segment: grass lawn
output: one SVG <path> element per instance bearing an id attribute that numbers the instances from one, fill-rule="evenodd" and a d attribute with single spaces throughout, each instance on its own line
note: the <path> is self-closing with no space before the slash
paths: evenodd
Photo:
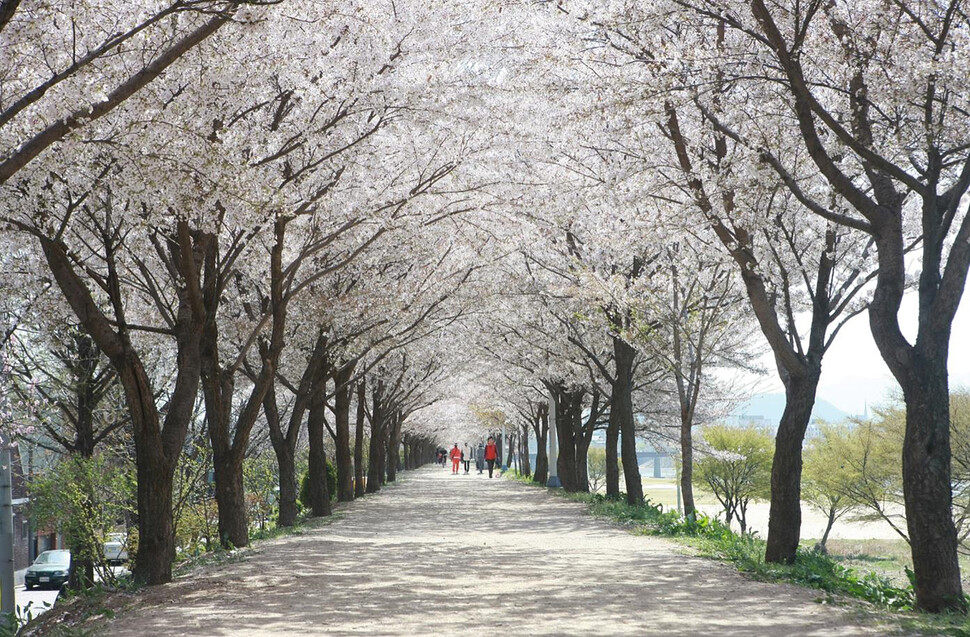
<path id="1" fill-rule="evenodd" d="M 861 572 L 871 571 L 890 579 L 895 585 L 904 586 L 909 583 L 905 570 L 912 567 L 912 563 L 909 545 L 905 540 L 867 539 L 830 539 L 827 543 L 828 554 L 835 560 L 845 566 Z M 960 565 L 965 591 L 970 591 L 970 557 L 960 555 Z M 802 542 L 803 546 L 812 547 L 817 543 L 817 539 L 807 539 Z"/>
<path id="2" fill-rule="evenodd" d="M 663 505 L 664 510 L 672 510 L 677 508 L 677 482 L 670 478 L 643 478 L 642 482 L 645 498 L 656 504 Z M 718 504 L 717 500 L 713 494 L 695 487 L 694 492 L 695 503 L 699 505 Z M 623 489 L 623 483 L 621 479 L 621 489 Z"/>

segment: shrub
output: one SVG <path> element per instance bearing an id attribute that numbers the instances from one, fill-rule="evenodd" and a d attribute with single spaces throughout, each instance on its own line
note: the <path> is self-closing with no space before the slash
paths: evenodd
<path id="1" fill-rule="evenodd" d="M 298 498 L 298 502 L 302 509 L 310 509 L 309 473 L 307 472 L 302 476 Z M 337 485 L 337 472 L 335 466 L 327 459 L 327 484 L 330 501 L 336 499 Z"/>

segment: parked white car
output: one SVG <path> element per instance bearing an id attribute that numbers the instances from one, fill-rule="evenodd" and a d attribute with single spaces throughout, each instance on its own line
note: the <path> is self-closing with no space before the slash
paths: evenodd
<path id="1" fill-rule="evenodd" d="M 122 565 L 128 561 L 127 539 L 127 535 L 123 533 L 110 533 L 104 545 L 104 556 L 109 565 Z"/>

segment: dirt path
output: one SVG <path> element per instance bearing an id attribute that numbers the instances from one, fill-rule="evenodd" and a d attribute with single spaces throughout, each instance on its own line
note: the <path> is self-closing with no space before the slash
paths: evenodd
<path id="1" fill-rule="evenodd" d="M 679 554 L 676 546 L 659 539 L 634 536 L 584 514 L 583 507 L 526 486 L 474 474 L 454 476 L 438 467 L 406 473 L 402 483 L 343 508 L 342 519 L 304 535 L 266 542 L 241 559 L 152 591 L 153 606 L 143 607 L 113 620 L 105 634 L 121 637 L 176 635 L 215 637 L 310 635 L 694 635 L 786 637 L 880 635 L 886 632 L 866 625 L 857 612 L 816 604 L 817 593 L 796 587 L 747 581 L 728 566 Z"/>

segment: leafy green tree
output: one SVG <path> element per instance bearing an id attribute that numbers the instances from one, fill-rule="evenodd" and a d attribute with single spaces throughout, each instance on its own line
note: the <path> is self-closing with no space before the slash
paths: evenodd
<path id="1" fill-rule="evenodd" d="M 607 453 L 605 448 L 594 447 L 589 449 L 587 454 L 588 468 L 588 479 L 589 489 L 591 493 L 597 493 L 600 489 L 605 487 L 606 482 L 607 464 Z M 622 477 L 622 467 L 618 461 L 619 470 Z"/>
<path id="2" fill-rule="evenodd" d="M 863 509 L 860 519 L 886 521 L 903 539 L 910 540 L 904 513 L 905 505 L 903 496 L 902 455 L 905 426 L 905 407 L 895 404 L 875 411 L 876 416 L 871 420 L 858 422 L 836 457 L 847 477 L 842 489 L 845 495 Z M 952 509 L 961 553 L 970 553 L 970 390 L 963 388 L 950 392 L 950 437 L 951 453 Z"/>
<path id="3" fill-rule="evenodd" d="M 854 518 L 865 521 L 883 521 L 890 525 L 902 538 L 908 540 L 903 509 L 903 488 L 901 462 L 905 417 L 902 408 L 876 410 L 876 418 L 852 423 L 840 437 L 834 437 L 829 451 L 828 468 L 831 477 L 828 483 L 829 489 L 837 489 L 839 494 L 860 511 Z"/>
<path id="4" fill-rule="evenodd" d="M 825 553 L 827 540 L 835 522 L 852 511 L 860 508 L 860 504 L 847 495 L 857 486 L 858 474 L 846 461 L 846 452 L 856 448 L 855 429 L 846 425 L 823 425 L 820 430 L 820 435 L 809 443 L 803 455 L 802 484 L 802 498 L 811 506 L 817 509 L 827 516 L 827 524 L 822 537 L 816 546 L 816 550 Z"/>
<path id="5" fill-rule="evenodd" d="M 75 567 L 71 575 L 70 588 L 88 588 L 94 583 L 96 574 L 101 581 L 110 583 L 115 580 L 104 554 L 104 543 L 109 533 L 113 532 L 119 524 L 133 513 L 135 497 L 135 472 L 130 460 L 104 453 L 87 458 L 76 455 L 66 456 L 51 469 L 33 476 L 28 485 L 30 500 L 28 515 L 33 525 L 39 528 L 52 527 L 61 530 L 70 549 Z"/>
<path id="6" fill-rule="evenodd" d="M 327 460 L 326 466 L 327 472 L 327 484 L 330 500 L 336 499 L 337 493 L 337 470 L 333 463 Z M 302 508 L 305 510 L 310 508 L 310 488 L 309 473 L 305 473 L 301 480 L 299 495 L 299 502 Z"/>
<path id="7" fill-rule="evenodd" d="M 243 461 L 243 479 L 247 505 L 249 509 L 248 519 L 261 529 L 265 529 L 268 522 L 275 517 L 275 512 L 277 505 L 276 489 L 279 482 L 277 463 L 274 454 L 270 452 L 252 454 Z"/>
<path id="8" fill-rule="evenodd" d="M 217 512 L 210 476 L 212 469 L 212 452 L 201 433 L 195 432 L 194 438 L 179 457 L 173 487 L 173 520 L 175 529 L 176 547 L 177 555 L 182 557 L 194 555 L 211 550 L 218 541 Z"/>
<path id="9" fill-rule="evenodd" d="M 773 457 L 773 437 L 765 430 L 751 425 L 741 428 L 718 425 L 705 427 L 702 433 L 702 445 L 695 460 L 694 485 L 711 490 L 724 509 L 726 522 L 729 526 L 736 518 L 742 534 L 747 532 L 747 509 L 751 500 L 770 497 L 771 464 Z"/>

